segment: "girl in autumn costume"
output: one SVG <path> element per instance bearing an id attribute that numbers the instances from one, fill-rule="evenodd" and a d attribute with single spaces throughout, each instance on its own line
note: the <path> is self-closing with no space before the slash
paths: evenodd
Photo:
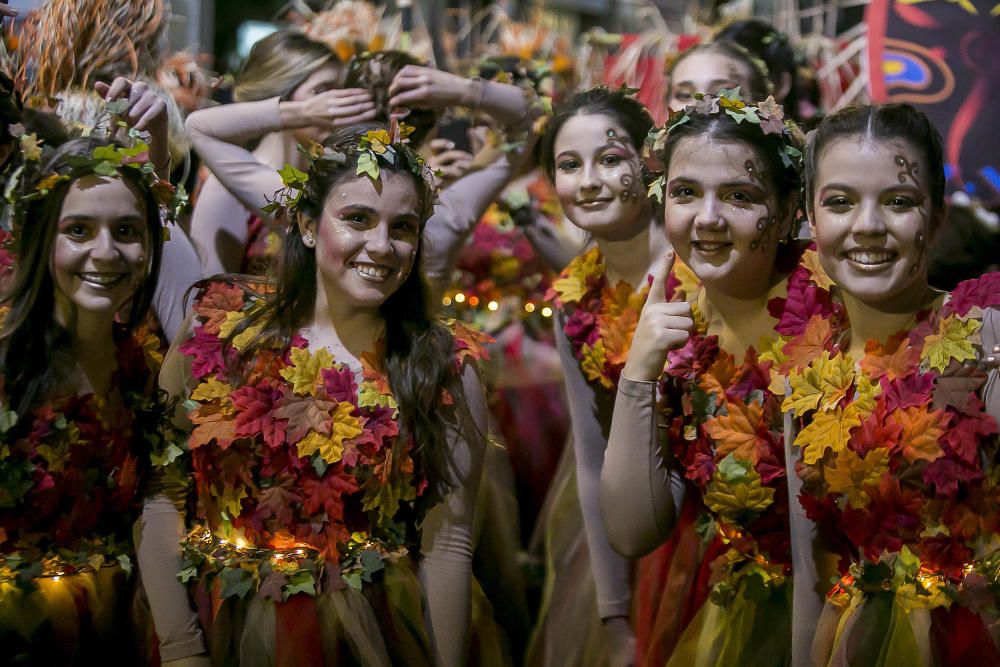
<path id="1" fill-rule="evenodd" d="M 805 160 L 809 218 L 822 266 L 842 298 L 851 327 L 816 319 L 786 345 L 789 394 L 782 407 L 794 418 L 788 439 L 794 443 L 800 489 L 790 484 L 804 511 L 794 514 L 796 654 L 802 665 L 997 665 L 997 585 L 1000 539 L 1000 489 L 996 470 L 998 395 L 996 360 L 1000 330 L 1000 273 L 960 283 L 949 295 L 928 287 L 927 252 L 943 222 L 944 179 L 941 140 L 929 119 L 906 104 L 847 108 L 822 120 Z M 825 607 L 816 594 L 828 590 Z M 826 582 L 841 579 L 831 590 Z"/>
<path id="2" fill-rule="evenodd" d="M 730 90 L 718 97 L 699 94 L 696 104 L 674 114 L 655 138 L 654 154 L 664 173 L 654 185 L 664 194 L 666 232 L 679 260 L 666 267 L 651 287 L 621 376 L 602 479 L 602 506 L 612 546 L 626 556 L 639 557 L 666 543 L 667 563 L 657 598 L 641 611 L 653 617 L 651 636 L 643 665 L 785 665 L 790 663 L 791 558 L 780 402 L 784 393 L 773 351 L 782 332 L 799 331 L 805 307 L 819 314 L 830 312 L 829 295 L 814 288 L 805 269 L 795 269 L 800 249 L 788 239 L 798 207 L 800 146 L 796 127 L 784 124 L 782 109 L 771 98 L 757 106 L 745 104 Z"/>
<path id="3" fill-rule="evenodd" d="M 175 555 L 160 559 L 150 577 L 179 571 L 192 584 L 213 664 L 341 665 L 464 665 L 470 614 L 471 522 L 484 451 L 485 405 L 474 362 L 482 349 L 470 330 L 457 325 L 449 328 L 433 320 L 420 273 L 422 227 L 430 215 L 433 195 L 429 172 L 392 124 L 345 128 L 316 148 L 308 175 L 282 195 L 292 215 L 274 290 L 236 281 L 214 281 L 204 288 L 197 304 L 193 336 L 173 351 L 163 379 L 193 401 L 191 445 L 198 500 L 199 525 L 186 539 L 180 568 Z M 152 608 L 157 624 L 189 609 L 179 582 L 168 605 Z M 474 655 L 469 660 L 491 665 L 489 656 Z"/>
<path id="4" fill-rule="evenodd" d="M 552 599 L 546 615 L 569 614 L 573 620 L 556 624 L 557 633 L 569 633 L 569 625 L 602 621 L 604 626 L 575 630 L 588 638 L 577 657 L 562 644 L 555 649 L 567 664 L 632 664 L 636 640 L 629 620 L 631 589 L 628 562 L 611 550 L 599 509 L 599 479 L 613 403 L 613 392 L 627 355 L 631 334 L 647 292 L 647 276 L 651 267 L 658 268 L 666 250 L 662 234 L 649 232 L 654 222 L 653 204 L 648 198 L 640 154 L 645 137 L 654 124 L 646 109 L 626 92 L 597 87 L 573 96 L 555 111 L 541 144 L 541 164 L 553 182 L 566 219 L 595 238 L 596 245 L 572 261 L 555 282 L 549 295 L 557 314 L 556 338 L 567 388 L 573 434 L 576 480 L 591 572 L 577 572 L 570 590 L 564 590 L 556 580 L 552 589 L 562 591 L 564 600 Z M 592 579 L 596 588 L 597 618 L 580 618 L 592 612 L 589 590 L 580 585 Z M 569 592 L 581 596 L 575 602 L 566 597 Z M 554 577 L 565 576 L 557 567 Z"/>
<path id="5" fill-rule="evenodd" d="M 164 428 L 170 415 L 157 390 L 160 342 L 142 326 L 154 296 L 162 253 L 161 208 L 172 197 L 172 187 L 157 178 L 154 164 L 167 165 L 164 108 L 147 88 L 144 94 L 123 79 L 97 89 L 111 98 L 136 93 L 107 110 L 152 133 L 150 145 L 137 140 L 129 147 L 96 137 L 72 139 L 57 148 L 34 145 L 34 134 L 21 137 L 23 163 L 18 182 L 9 184 L 19 196 L 14 215 L 14 265 L 0 302 L 0 481 L 0 653 L 13 664 L 145 664 L 129 615 L 134 583 L 132 533 L 153 468 L 164 468 L 181 453 Z M 173 469 L 157 477 L 166 481 L 179 475 Z"/>

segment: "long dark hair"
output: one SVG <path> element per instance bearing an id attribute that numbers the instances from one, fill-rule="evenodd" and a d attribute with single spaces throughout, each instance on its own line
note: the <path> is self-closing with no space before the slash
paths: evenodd
<path id="1" fill-rule="evenodd" d="M 10 407 L 20 413 L 27 411 L 46 396 L 71 368 L 71 335 L 54 317 L 56 287 L 50 268 L 54 241 L 64 200 L 74 180 L 70 179 L 55 184 L 44 197 L 28 201 L 16 217 L 17 264 L 13 275 L 0 303 L 10 308 L 0 333 L 0 366 L 3 370 L 4 390 L 10 401 Z M 139 171 L 131 168 L 118 168 L 118 175 L 137 196 L 145 212 L 149 236 L 149 273 L 130 300 L 127 312 L 119 328 L 121 333 L 128 333 L 145 319 L 152 301 L 162 257 L 162 226 L 159 208 L 149 187 Z M 37 177 L 25 183 L 25 193 L 33 190 L 40 177 L 52 174 L 68 174 L 74 157 L 91 155 L 97 146 L 118 145 L 111 141 L 94 138 L 78 138 L 61 145 L 42 166 Z"/>
<path id="2" fill-rule="evenodd" d="M 801 199 L 801 174 L 795 163 L 790 161 L 785 149 L 789 141 L 798 151 L 803 147 L 789 135 L 765 134 L 759 125 L 748 122 L 739 123 L 727 114 L 720 111 L 713 113 L 698 112 L 689 106 L 687 113 L 689 120 L 674 126 L 670 129 L 663 147 L 656 156 L 662 164 L 665 177 L 669 177 L 670 164 L 677 147 L 682 140 L 689 137 L 709 137 L 716 141 L 736 143 L 748 146 L 763 163 L 763 177 L 772 188 L 779 205 L 787 202 L 788 208 L 781 212 L 790 215 L 792 224 L 787 237 L 778 240 L 778 252 L 776 263 L 779 271 L 788 272 L 793 268 L 801 249 L 797 244 L 791 243 L 795 229 L 796 215 L 802 210 Z"/>
<path id="3" fill-rule="evenodd" d="M 722 42 L 732 42 L 740 45 L 758 58 L 766 65 L 768 78 L 775 89 L 781 84 L 783 75 L 788 75 L 790 87 L 785 97 L 781 102 L 788 116 L 798 120 L 801 89 L 799 73 L 799 60 L 786 35 L 768 23 L 759 19 L 744 19 L 729 24 L 716 34 L 714 40 Z"/>
<path id="4" fill-rule="evenodd" d="M 344 88 L 366 88 L 372 95 L 377 112 L 376 119 L 384 123 L 388 122 L 391 110 L 388 103 L 390 98 L 389 89 L 395 76 L 406 66 L 424 64 L 405 51 L 386 50 L 362 54 L 354 57 L 348 65 L 344 82 Z M 415 129 L 410 136 L 411 143 L 415 146 L 421 146 L 438 123 L 438 112 L 432 109 L 411 109 L 404 121 Z"/>
<path id="5" fill-rule="evenodd" d="M 824 149 L 835 140 L 852 137 L 879 140 L 902 140 L 922 155 L 928 170 L 926 184 L 934 213 L 941 214 L 944 210 L 945 181 L 943 151 L 941 135 L 927 116 L 910 105 L 902 104 L 862 105 L 845 108 L 825 117 L 819 124 L 809 143 L 805 158 L 805 186 L 807 211 L 812 212 L 818 162 Z"/>
<path id="6" fill-rule="evenodd" d="M 461 378 L 455 363 L 454 339 L 449 329 L 433 317 L 431 293 L 422 276 L 423 243 L 418 246 L 412 270 L 398 290 L 389 296 L 378 310 L 385 324 L 384 370 L 399 408 L 402 439 L 413 437 L 422 464 L 429 468 L 434 479 L 446 485 L 452 485 L 446 425 L 441 408 L 442 389 L 452 396 L 457 425 L 462 428 L 470 417 Z M 262 346 L 286 348 L 294 336 L 313 317 L 317 296 L 315 249 L 304 246 L 298 224 L 289 224 L 275 276 L 275 290 L 266 298 L 263 306 L 240 321 L 227 342 L 229 347 L 233 337 L 255 325 L 262 324 L 260 332 L 243 350 L 241 359 L 245 361 Z M 356 177 L 359 138 L 370 130 L 386 129 L 384 124 L 369 123 L 340 129 L 326 139 L 323 144 L 346 156 L 346 160 L 317 159 L 311 167 L 305 191 L 293 215 L 320 220 L 328 194 L 337 182 Z M 426 182 L 398 159 L 394 165 L 380 163 L 380 169 L 411 177 L 418 191 L 421 230 L 433 211 L 433 192 Z"/>

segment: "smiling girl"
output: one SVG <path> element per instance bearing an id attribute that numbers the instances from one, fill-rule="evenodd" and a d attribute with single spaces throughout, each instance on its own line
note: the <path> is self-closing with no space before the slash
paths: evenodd
<path id="1" fill-rule="evenodd" d="M 8 661 L 26 664 L 142 664 L 129 615 L 133 582 L 131 532 L 151 470 L 172 443 L 164 429 L 166 408 L 156 389 L 159 341 L 142 326 L 154 296 L 162 253 L 161 196 L 172 188 L 156 178 L 144 147 L 129 148 L 97 137 L 70 140 L 44 156 L 27 150 L 15 217 L 16 265 L 0 302 L 0 537 L 0 650 Z M 155 94 L 136 94 L 123 115 L 134 122 L 150 111 L 154 157 L 165 153 L 166 131 Z"/>
<path id="2" fill-rule="evenodd" d="M 1000 664 L 995 632 L 1000 492 L 996 483 L 997 419 L 1000 414 L 996 362 L 1000 332 L 1000 273 L 960 283 L 949 295 L 930 288 L 927 278 L 927 256 L 944 220 L 944 176 L 940 136 L 926 117 L 906 104 L 847 108 L 824 119 L 810 145 L 805 166 L 809 217 L 823 269 L 841 293 L 851 327 L 813 337 L 791 369 L 784 409 L 792 413 L 804 516 L 794 521 L 796 560 L 796 632 L 805 665 L 810 642 L 816 665 L 893 664 L 935 665 Z M 825 609 L 813 591 L 827 592 L 826 582 L 841 579 L 827 594 Z"/>
<path id="3" fill-rule="evenodd" d="M 793 320 L 786 312 L 799 249 L 788 237 L 798 206 L 799 178 L 795 158 L 800 155 L 795 129 L 782 123 L 782 109 L 770 99 L 758 106 L 745 105 L 728 92 L 721 97 L 703 96 L 658 134 L 653 148 L 663 167 L 666 230 L 679 263 L 664 268 L 653 285 L 636 330 L 618 389 L 607 455 L 601 477 L 603 510 L 612 546 L 628 557 L 643 556 L 666 542 L 661 597 L 639 612 L 654 617 L 644 665 L 787 665 L 791 653 L 790 588 L 784 585 L 791 566 L 780 400 L 783 392 L 772 385 L 773 350 L 780 331 Z"/>
<path id="4" fill-rule="evenodd" d="M 557 338 L 570 405 L 577 485 L 598 606 L 611 654 L 611 665 L 632 664 L 635 641 L 629 622 L 630 590 L 628 563 L 610 549 L 599 508 L 598 487 L 613 399 L 613 391 L 627 355 L 631 331 L 647 292 L 646 279 L 651 267 L 658 266 L 666 249 L 662 235 L 649 233 L 654 224 L 654 205 L 646 196 L 647 184 L 640 154 L 644 140 L 653 123 L 646 109 L 627 93 L 600 87 L 576 94 L 557 109 L 541 142 L 541 165 L 552 180 L 566 219 L 594 239 L 594 246 L 572 261 L 553 285 L 549 297 L 556 305 Z"/>
<path id="5" fill-rule="evenodd" d="M 277 285 L 260 289 L 244 282 L 214 281 L 202 289 L 192 338 L 172 350 L 162 381 L 174 392 L 192 398 L 191 441 L 198 506 L 196 526 L 184 543 L 182 568 L 177 568 L 176 545 L 161 541 L 141 553 L 144 577 L 156 580 L 164 595 L 152 604 L 158 631 L 193 617 L 175 572 L 192 582 L 213 664 L 270 664 L 463 665 L 470 614 L 471 522 L 484 451 L 485 405 L 474 362 L 482 350 L 464 327 L 448 328 L 434 320 L 419 269 L 422 255 L 421 232 L 431 212 L 433 193 L 429 174 L 421 159 L 400 139 L 395 126 L 365 125 L 335 132 L 315 154 L 303 188 L 285 190 L 292 224 L 283 245 Z M 180 520 L 168 498 L 154 499 L 161 527 Z M 150 525 L 146 533 L 153 539 L 170 532 Z M 360 160 L 376 166 L 358 175 Z"/>

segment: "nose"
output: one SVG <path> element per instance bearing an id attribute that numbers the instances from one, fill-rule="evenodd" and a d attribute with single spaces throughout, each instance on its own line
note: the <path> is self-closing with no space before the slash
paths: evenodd
<path id="1" fill-rule="evenodd" d="M 368 234 L 365 247 L 369 256 L 373 258 L 385 258 L 391 256 L 392 252 L 392 247 L 389 226 L 387 223 L 382 223 L 373 227 Z"/>
<path id="2" fill-rule="evenodd" d="M 583 168 L 580 184 L 580 191 L 586 193 L 595 193 L 601 189 L 602 183 L 597 174 L 596 170 L 591 164 L 585 164 Z"/>
<path id="3" fill-rule="evenodd" d="M 704 229 L 710 229 L 717 230 L 725 227 L 725 222 L 723 218 L 720 203 L 713 197 L 704 197 L 700 206 L 696 214 L 694 222 L 696 227 Z"/>
<path id="4" fill-rule="evenodd" d="M 103 261 L 112 262 L 119 258 L 118 249 L 110 229 L 102 228 L 94 238 L 90 254 L 91 258 L 96 261 Z"/>
<path id="5" fill-rule="evenodd" d="M 856 236 L 884 236 L 887 232 L 887 228 L 883 210 L 881 205 L 876 201 L 869 201 L 862 204 L 858 209 L 851 226 L 851 232 Z"/>

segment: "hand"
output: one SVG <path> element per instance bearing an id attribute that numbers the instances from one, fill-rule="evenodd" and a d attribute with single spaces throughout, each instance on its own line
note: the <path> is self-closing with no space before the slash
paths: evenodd
<path id="1" fill-rule="evenodd" d="M 173 660 L 165 661 L 161 663 L 161 667 L 211 667 L 211 662 L 209 657 L 204 654 L 199 655 L 190 656 Z"/>
<path id="2" fill-rule="evenodd" d="M 479 98 L 479 87 L 483 83 L 473 80 L 467 79 L 430 67 L 408 65 L 398 72 L 389 88 L 389 106 L 395 116 L 398 109 L 405 108 L 440 109 L 451 106 L 474 106 Z"/>
<path id="3" fill-rule="evenodd" d="M 633 337 L 627 361 L 622 373 L 626 378 L 637 381 L 656 381 L 661 374 L 669 351 L 683 346 L 687 341 L 694 326 L 690 305 L 685 302 L 665 302 L 664 287 L 674 262 L 675 252 L 671 250 L 659 273 L 655 276 Z"/>
<path id="4" fill-rule="evenodd" d="M 128 99 L 128 109 L 120 116 L 130 127 L 150 134 L 150 153 L 149 158 L 158 171 L 169 167 L 168 122 L 167 108 L 165 100 L 143 81 L 132 81 L 123 77 L 118 77 L 109 84 L 99 81 L 95 83 L 95 90 L 108 102 L 120 99 Z"/>
<path id="5" fill-rule="evenodd" d="M 636 656 L 636 639 L 626 617 L 613 617 L 604 620 L 605 635 L 609 645 L 609 659 L 608 663 L 610 667 L 634 667 Z"/>
<path id="6" fill-rule="evenodd" d="M 437 138 L 430 142 L 431 155 L 426 163 L 433 170 L 439 170 L 442 174 L 437 178 L 442 186 L 457 180 L 466 174 L 472 166 L 475 156 L 465 151 L 454 149 L 454 142 L 447 139 Z"/>
<path id="7" fill-rule="evenodd" d="M 354 88 L 326 91 L 301 101 L 284 101 L 278 104 L 283 127 L 288 129 L 295 128 L 313 127 L 328 131 L 375 119 L 377 112 L 373 98 L 367 90 Z"/>
<path id="8" fill-rule="evenodd" d="M 18 16 L 18 11 L 14 8 L 6 4 L 0 4 L 0 21 L 4 18 L 13 18 Z"/>

